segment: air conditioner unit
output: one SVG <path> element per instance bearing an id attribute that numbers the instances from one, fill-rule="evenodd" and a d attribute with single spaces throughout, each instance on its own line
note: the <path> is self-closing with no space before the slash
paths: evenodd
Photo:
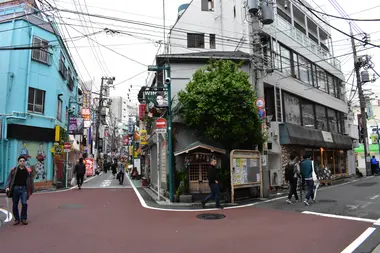
<path id="1" fill-rule="evenodd" d="M 272 169 L 268 170 L 270 171 L 270 186 L 274 187 L 278 186 L 282 186 L 282 174 L 279 169 Z"/>

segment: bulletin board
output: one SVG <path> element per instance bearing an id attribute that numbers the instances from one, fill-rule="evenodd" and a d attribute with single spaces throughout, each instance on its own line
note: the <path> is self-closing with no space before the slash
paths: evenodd
<path id="1" fill-rule="evenodd" d="M 261 154 L 259 151 L 251 150 L 233 150 L 230 154 L 230 162 L 231 184 L 231 190 L 232 188 L 231 196 L 231 200 L 234 204 L 234 193 L 235 189 L 253 187 L 259 186 L 261 195 L 262 195 L 263 191 L 262 186 L 262 167 Z"/>

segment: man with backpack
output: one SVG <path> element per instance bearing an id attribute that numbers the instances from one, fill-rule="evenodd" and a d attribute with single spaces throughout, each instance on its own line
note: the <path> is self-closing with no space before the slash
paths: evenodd
<path id="1" fill-rule="evenodd" d="M 288 199 L 285 201 L 289 204 L 293 203 L 292 202 L 291 199 L 294 194 L 295 198 L 295 199 L 298 203 L 297 185 L 300 171 L 300 167 L 298 163 L 297 158 L 294 154 L 293 154 L 289 157 L 290 159 L 285 169 L 285 180 L 290 183 Z"/>
<path id="2" fill-rule="evenodd" d="M 304 159 L 301 163 L 301 173 L 302 177 L 305 181 L 307 186 L 307 192 L 306 197 L 304 201 L 305 206 L 309 206 L 309 200 L 311 199 L 313 202 L 314 204 L 314 188 L 313 169 L 313 163 L 312 163 L 310 155 L 306 155 L 305 154 Z"/>

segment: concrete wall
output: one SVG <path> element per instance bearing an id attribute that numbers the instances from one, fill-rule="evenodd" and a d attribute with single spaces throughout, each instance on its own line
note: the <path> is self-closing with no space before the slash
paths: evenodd
<path id="1" fill-rule="evenodd" d="M 169 36 L 170 42 L 170 54 L 198 52 L 214 50 L 215 51 L 234 51 L 237 46 L 241 45 L 237 48 L 241 51 L 250 53 L 248 23 L 246 20 L 246 11 L 243 7 L 243 0 L 227 1 L 223 1 L 214 0 L 214 11 L 202 11 L 201 7 L 202 5 L 201 0 L 193 0 L 189 6 L 176 23 L 174 28 Z M 187 33 L 205 33 L 205 49 L 195 48 L 187 48 Z M 216 49 L 210 49 L 209 40 L 209 34 L 216 34 Z M 234 6 L 236 11 L 236 18 L 234 15 Z"/>

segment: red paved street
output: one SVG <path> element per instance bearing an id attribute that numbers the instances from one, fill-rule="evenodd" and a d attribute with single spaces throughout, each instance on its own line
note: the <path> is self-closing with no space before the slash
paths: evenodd
<path id="1" fill-rule="evenodd" d="M 277 211 L 255 208 L 234 209 L 218 211 L 226 215 L 224 220 L 200 220 L 196 218 L 197 212 L 174 212 L 149 210 L 142 207 L 132 189 L 83 189 L 57 193 L 33 195 L 29 203 L 29 226 L 13 226 L 11 223 L 0 229 L 0 242 L 1 252 L 8 253 L 14 252 L 25 253 L 63 253 L 72 252 L 91 253 L 118 252 L 144 253 L 160 252 L 171 253 L 216 252 L 220 253 L 233 252 L 242 252 L 323 253 L 335 253 L 340 252 L 354 240 L 367 228 L 368 224 L 359 222 L 326 218 L 283 211 Z M 79 208 L 61 209 L 60 205 L 83 205 Z"/>

